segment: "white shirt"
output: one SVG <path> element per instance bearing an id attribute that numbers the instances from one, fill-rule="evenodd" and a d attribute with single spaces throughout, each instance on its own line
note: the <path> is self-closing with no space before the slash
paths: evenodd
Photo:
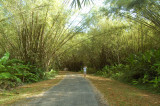
<path id="1" fill-rule="evenodd" d="M 87 69 L 87 68 L 88 67 L 84 67 L 83 69 L 85 73 Z"/>

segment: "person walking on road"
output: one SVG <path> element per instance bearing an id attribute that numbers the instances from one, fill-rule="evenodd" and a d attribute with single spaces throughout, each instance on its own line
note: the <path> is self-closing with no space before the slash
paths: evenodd
<path id="1" fill-rule="evenodd" d="M 87 70 L 87 66 L 84 66 L 83 70 L 84 72 L 84 79 L 86 76 Z"/>

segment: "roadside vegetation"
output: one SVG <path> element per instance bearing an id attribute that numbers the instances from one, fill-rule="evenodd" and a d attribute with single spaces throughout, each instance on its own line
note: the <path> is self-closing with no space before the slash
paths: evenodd
<path id="1" fill-rule="evenodd" d="M 20 85 L 22 85 L 26 83 L 29 83 L 41 81 L 45 79 L 47 79 L 54 78 L 57 74 L 57 72 L 52 69 L 51 71 L 43 73 L 43 71 L 39 69 L 36 68 L 36 67 L 29 64 L 26 64 L 22 61 L 15 59 L 11 59 L 10 61 L 9 57 L 10 55 L 11 54 L 7 53 L 0 59 L 0 90 L 9 90 Z"/>
<path id="2" fill-rule="evenodd" d="M 159 65 L 160 51 L 158 50 L 151 50 L 146 52 L 132 55 L 128 58 L 126 58 L 126 63 L 124 64 L 120 64 L 112 66 L 106 65 L 101 71 L 97 71 L 95 74 L 95 75 L 99 75 L 105 77 L 110 77 L 110 78 L 125 82 L 130 84 L 140 86 L 144 89 L 146 86 L 146 90 L 148 88 L 149 91 L 160 93 L 160 73 L 159 69 L 160 63 Z"/>
<path id="3" fill-rule="evenodd" d="M 116 80 L 151 91 L 155 93 L 160 93 L 160 18 L 160 2 L 156 0 L 104 0 L 104 5 L 99 8 L 93 7 L 91 11 L 86 14 L 81 14 L 81 20 L 77 23 L 76 14 L 80 15 L 80 11 L 79 10 L 84 8 L 83 6 L 91 5 L 93 0 L 71 0 L 69 3 L 68 0 L 14 0 L 10 1 L 2 0 L 0 2 L 0 90 L 3 91 L 10 90 L 18 86 L 53 78 L 57 73 L 57 71 L 67 69 L 71 71 L 77 72 L 83 68 L 83 66 L 88 66 L 88 73 L 89 73 L 109 78 Z M 76 19 L 72 19 L 75 15 Z"/>

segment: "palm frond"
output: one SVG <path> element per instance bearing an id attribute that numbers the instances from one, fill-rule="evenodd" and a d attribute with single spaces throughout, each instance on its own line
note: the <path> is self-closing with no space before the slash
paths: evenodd
<path id="1" fill-rule="evenodd" d="M 78 5 L 78 8 L 82 8 L 82 5 L 86 6 L 88 4 L 93 3 L 93 0 L 73 0 L 71 3 L 71 7 L 75 6 L 76 8 Z"/>

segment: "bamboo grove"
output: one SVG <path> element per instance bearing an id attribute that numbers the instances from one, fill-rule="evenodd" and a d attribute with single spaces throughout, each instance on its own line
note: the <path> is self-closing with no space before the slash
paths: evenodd
<path id="1" fill-rule="evenodd" d="M 0 41 L 0 56 L 2 57 L 0 61 L 1 66 L 0 67 L 0 85 L 3 89 L 12 87 L 11 86 L 15 86 L 19 83 L 31 82 L 40 80 L 44 80 L 46 72 L 50 71 L 54 67 L 55 59 L 56 61 L 56 56 L 62 47 L 71 39 L 75 36 L 78 31 L 82 30 L 82 26 L 76 29 L 71 26 L 73 22 L 69 23 L 69 19 L 75 13 L 68 9 L 68 0 L 62 2 L 57 0 L 14 0 L 10 1 L 2 0 L 0 2 Z"/>
<path id="2" fill-rule="evenodd" d="M 148 87 L 151 86 L 159 91 L 160 83 L 159 57 L 160 39 L 159 34 L 160 36 L 160 25 L 159 27 L 160 17 L 159 9 L 160 4 L 159 1 L 155 0 L 105 0 L 105 5 L 99 10 L 93 10 L 85 21 L 90 20 L 87 24 L 89 30 L 79 33 L 79 36 L 73 39 L 68 48 L 68 53 L 65 53 L 61 58 L 61 63 L 64 66 L 69 68 L 69 70 L 81 70 L 82 66 L 86 65 L 91 68 L 88 69 L 88 73 L 92 73 L 106 77 L 110 77 L 118 80 L 132 84 L 138 85 L 138 84 L 142 85 L 149 84 Z"/>
<path id="3" fill-rule="evenodd" d="M 72 71 L 80 71 L 84 65 L 88 65 L 88 72 L 122 81 L 133 84 L 145 84 L 159 90 L 160 84 L 160 60 L 159 62 L 160 54 L 160 11 L 160 2 L 156 0 L 104 0 L 104 5 L 100 9 L 94 8 L 88 13 L 81 15 L 82 18 L 77 25 L 73 25 L 76 19 L 72 19 L 74 12 L 74 6 L 78 6 L 80 10 L 83 9 L 83 5 L 91 4 L 95 0 L 74 0 L 70 2 L 72 4 L 67 7 L 69 2 L 68 0 L 64 1 L 52 0 L 11 0 L 13 1 L 0 0 L 0 7 L 0 54 L 1 58 L 0 63 L 1 85 L 9 79 L 9 82 L 31 82 L 46 78 L 46 72 L 50 72 L 51 69 L 58 70 L 63 70 L 65 67 Z M 11 74 L 14 75 L 11 79 Z M 17 58 L 17 61 L 13 60 Z"/>

